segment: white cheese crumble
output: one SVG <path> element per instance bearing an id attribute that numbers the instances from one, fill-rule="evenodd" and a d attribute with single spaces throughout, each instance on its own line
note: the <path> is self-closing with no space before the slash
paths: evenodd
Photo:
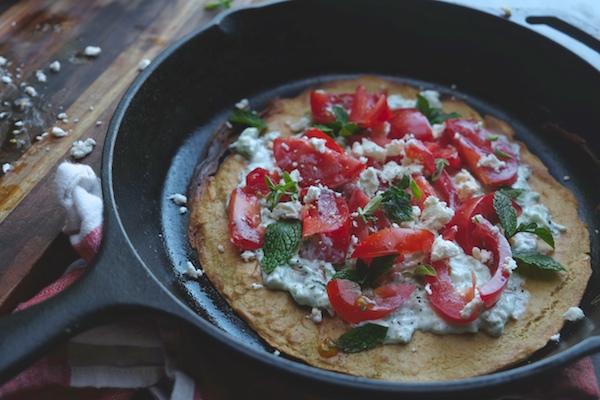
<path id="1" fill-rule="evenodd" d="M 241 255 L 242 259 L 246 262 L 250 262 L 251 261 L 256 260 L 256 253 L 252 251 L 248 250 L 247 250 L 241 253 Z"/>
<path id="2" fill-rule="evenodd" d="M 461 201 L 465 201 L 483 193 L 481 185 L 477 181 L 469 171 L 465 169 L 461 169 L 452 179 L 455 187 L 457 191 L 459 197 Z"/>
<path id="3" fill-rule="evenodd" d="M 586 316 L 585 315 L 582 309 L 578 307 L 570 307 L 563 315 L 563 320 L 574 322 L 582 319 Z"/>
<path id="4" fill-rule="evenodd" d="M 59 72 L 61 69 L 61 64 L 58 60 L 51 62 L 49 65 L 49 69 L 53 72 Z"/>
<path id="5" fill-rule="evenodd" d="M 550 339 L 551 341 L 558 342 L 560 341 L 561 337 L 560 333 L 558 333 L 556 334 L 551 336 Z"/>
<path id="6" fill-rule="evenodd" d="M 431 261 L 437 261 L 446 258 L 450 258 L 458 255 L 462 251 L 458 245 L 452 241 L 444 240 L 442 236 L 438 235 L 434 240 L 431 251 Z"/>
<path id="7" fill-rule="evenodd" d="M 56 126 L 51 129 L 51 133 L 56 137 L 63 137 L 68 135 L 68 132 L 67 132 L 61 128 Z"/>
<path id="8" fill-rule="evenodd" d="M 473 313 L 479 309 L 483 306 L 483 301 L 481 298 L 478 290 L 475 290 L 475 296 L 470 302 L 466 304 L 460 312 L 460 314 L 461 318 L 465 319 L 465 320 L 469 318 L 473 315 Z"/>
<path id="9" fill-rule="evenodd" d="M 8 61 L 5 57 L 1 56 L 0 57 L 0 66 L 5 66 L 8 62 Z"/>
<path id="10" fill-rule="evenodd" d="M 310 138 L 310 143 L 313 148 L 318 152 L 321 153 L 325 153 L 326 149 L 327 151 L 326 141 L 325 139 L 317 138 L 312 137 L 314 138 Z"/>
<path id="11" fill-rule="evenodd" d="M 57 115 L 57 119 L 64 120 L 62 119 L 67 119 L 68 117 L 66 113 L 64 112 L 62 112 Z"/>
<path id="12" fill-rule="evenodd" d="M 187 197 L 184 195 L 180 193 L 176 193 L 169 196 L 169 200 L 171 200 L 177 205 L 181 206 L 186 204 L 187 202 Z"/>
<path id="13" fill-rule="evenodd" d="M 26 94 L 30 96 L 31 97 L 37 97 L 38 95 L 38 93 L 34 87 L 30 86 L 26 86 L 24 90 Z"/>
<path id="14" fill-rule="evenodd" d="M 248 127 L 242 131 L 238 139 L 231 147 L 237 152 L 247 158 L 251 158 L 255 154 L 257 149 L 261 144 L 258 139 L 259 133 L 258 129 L 254 127 Z"/>
<path id="15" fill-rule="evenodd" d="M 99 56 L 102 50 L 99 46 L 86 46 L 86 48 L 84 50 L 84 55 L 90 57 L 95 57 Z"/>
<path id="16" fill-rule="evenodd" d="M 2 172 L 5 174 L 10 171 L 14 169 L 14 167 L 9 163 L 4 163 L 2 166 Z"/>
<path id="17" fill-rule="evenodd" d="M 37 70 L 35 74 L 36 76 L 37 81 L 43 83 L 47 81 L 47 77 L 43 71 L 41 70 Z"/>
<path id="18" fill-rule="evenodd" d="M 261 284 L 253 282 L 251 285 L 252 287 L 252 289 L 257 290 L 262 289 L 264 286 Z"/>
<path id="19" fill-rule="evenodd" d="M 318 324 L 318 323 L 322 322 L 323 316 L 322 310 L 318 309 L 320 308 L 313 307 L 311 310 L 311 312 L 308 316 L 307 314 L 307 318 L 311 319 L 314 323 Z"/>
<path id="20" fill-rule="evenodd" d="M 506 167 L 506 162 L 499 159 L 493 154 L 488 154 L 488 155 L 480 157 L 477 163 L 477 167 L 483 167 L 481 166 L 492 168 L 495 172 L 499 172 Z"/>
<path id="21" fill-rule="evenodd" d="M 287 124 L 290 128 L 292 131 L 297 133 L 302 131 L 308 127 L 310 125 L 311 121 L 310 119 L 304 116 L 299 119 L 296 122 L 292 123 L 288 121 Z"/>
<path id="22" fill-rule="evenodd" d="M 77 159 L 81 159 L 85 157 L 90 154 L 93 150 L 96 142 L 93 138 L 89 138 L 83 141 L 79 140 L 75 141 L 72 146 L 70 150 L 70 154 L 73 158 Z"/>
<path id="23" fill-rule="evenodd" d="M 309 203 L 314 201 L 318 199 L 320 196 L 322 191 L 321 187 L 315 186 L 310 186 L 307 190 L 306 195 L 305 195 L 303 200 L 305 203 Z"/>
<path id="24" fill-rule="evenodd" d="M 429 196 L 423 203 L 424 207 L 421 214 L 420 219 L 422 226 L 426 229 L 433 231 L 437 231 L 446 225 L 451 220 L 454 215 L 454 210 L 448 207 L 446 202 L 440 200 L 435 196 Z"/>
<path id="25" fill-rule="evenodd" d="M 248 99 L 244 98 L 245 99 L 242 99 L 238 102 L 235 105 L 236 108 L 241 110 L 245 110 L 249 109 L 250 104 Z"/>
<path id="26" fill-rule="evenodd" d="M 11 77 L 7 75 L 3 75 L 1 78 L 1 81 L 4 83 L 8 84 L 12 83 L 12 79 Z"/>
<path id="27" fill-rule="evenodd" d="M 143 70 L 150 65 L 151 61 L 150 59 L 145 58 L 141 60 L 140 60 L 137 66 L 139 71 L 141 71 Z"/>
<path id="28" fill-rule="evenodd" d="M 188 261 L 186 264 L 186 269 L 183 273 L 188 277 L 192 279 L 198 279 L 198 278 L 203 276 L 204 272 L 200 269 L 195 268 L 192 262 Z"/>

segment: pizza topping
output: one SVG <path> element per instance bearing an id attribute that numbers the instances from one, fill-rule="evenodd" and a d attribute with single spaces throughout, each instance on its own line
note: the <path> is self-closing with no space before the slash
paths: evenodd
<path id="1" fill-rule="evenodd" d="M 564 269 L 548 255 L 554 247 L 554 236 L 564 228 L 554 222 L 526 181 L 530 171 L 519 162 L 519 150 L 503 136 L 489 131 L 477 120 L 463 120 L 455 113 L 442 113 L 438 92 L 424 91 L 412 100 L 382 91 L 372 94 L 360 85 L 354 93 L 333 94 L 318 90 L 309 93 L 313 125 L 302 123 L 302 131 L 290 137 L 281 137 L 278 132 L 260 133 L 266 129 L 254 112 L 237 113 L 232 121 L 248 125 L 233 148 L 250 160 L 245 180 L 231 195 L 229 210 L 231 240 L 241 251 L 252 251 L 263 268 L 263 281 L 269 289 L 288 290 L 297 303 L 338 316 L 355 327 L 327 346 L 326 356 L 364 350 L 383 343 L 409 341 L 415 329 L 444 334 L 482 330 L 499 336 L 509 318 L 518 318 L 529 297 L 522 287 L 524 279 L 513 271 L 522 263 L 555 270 Z M 549 248 L 538 253 L 536 240 L 531 237 L 539 237 Z"/>

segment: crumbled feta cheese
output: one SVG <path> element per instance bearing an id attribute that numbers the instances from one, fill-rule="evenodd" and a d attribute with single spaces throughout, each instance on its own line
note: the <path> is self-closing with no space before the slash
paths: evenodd
<path id="1" fill-rule="evenodd" d="M 31 86 L 26 86 L 24 90 L 26 94 L 30 96 L 31 97 L 37 97 L 38 95 L 38 94 L 35 88 Z"/>
<path id="2" fill-rule="evenodd" d="M 442 236 L 440 235 L 435 238 L 432 246 L 431 253 L 431 261 L 437 261 L 441 259 L 453 257 L 461 253 L 459 246 L 452 241 L 444 240 Z"/>
<path id="3" fill-rule="evenodd" d="M 550 339 L 550 340 L 555 342 L 559 342 L 561 337 L 560 333 L 558 333 L 556 334 L 551 336 Z"/>
<path id="4" fill-rule="evenodd" d="M 188 208 L 184 206 L 181 206 L 179 209 L 179 214 L 182 215 L 187 213 L 188 212 Z"/>
<path id="5" fill-rule="evenodd" d="M 14 168 L 10 163 L 4 163 L 2 166 L 2 171 L 5 175 L 8 171 L 15 169 Z"/>
<path id="6" fill-rule="evenodd" d="M 170 196 L 169 195 L 169 200 L 171 200 L 177 205 L 185 205 L 187 202 L 187 197 L 184 195 L 180 193 L 177 193 Z"/>
<path id="7" fill-rule="evenodd" d="M 432 295 L 433 293 L 433 291 L 432 291 L 430 283 L 428 283 L 424 286 L 424 290 L 428 293 L 426 294 Z"/>
<path id="8" fill-rule="evenodd" d="M 220 245 L 217 246 L 217 248 L 220 253 L 224 253 L 225 251 L 225 250 L 224 246 L 220 244 Z"/>
<path id="9" fill-rule="evenodd" d="M 306 194 L 303 199 L 304 203 L 309 203 L 314 201 L 318 199 L 322 191 L 320 187 L 314 186 L 310 186 L 307 190 Z"/>
<path id="10" fill-rule="evenodd" d="M 264 286 L 262 284 L 256 283 L 253 282 L 252 285 L 252 289 L 257 290 L 262 289 Z"/>
<path id="11" fill-rule="evenodd" d="M 231 147 L 235 149 L 235 151 L 247 158 L 251 158 L 256 152 L 257 146 L 261 145 L 259 139 L 258 141 L 259 132 L 257 128 L 253 127 L 248 127 L 242 131 L 238 139 Z"/>
<path id="12" fill-rule="evenodd" d="M 307 318 L 311 319 L 313 322 L 318 324 L 318 323 L 322 322 L 323 317 L 322 310 L 318 309 L 320 308 L 313 307 L 311 310 L 311 312 L 308 316 L 307 314 Z"/>
<path id="13" fill-rule="evenodd" d="M 480 157 L 477 163 L 477 167 L 485 166 L 486 167 L 492 168 L 495 172 L 499 172 L 504 168 L 506 168 L 506 162 L 499 159 L 493 154 L 488 154 L 488 155 Z"/>
<path id="14" fill-rule="evenodd" d="M 312 137 L 314 138 L 310 138 L 310 142 L 312 146 L 317 152 L 321 153 L 325 153 L 325 152 L 327 148 L 325 139 L 317 138 Z"/>
<path id="15" fill-rule="evenodd" d="M 437 108 L 441 109 L 442 108 L 442 104 L 440 100 L 440 94 L 438 91 L 432 90 L 425 90 L 420 92 L 420 95 L 424 97 L 428 102 L 430 107 L 433 108 Z"/>
<path id="16" fill-rule="evenodd" d="M 476 195 L 481 193 L 482 189 L 481 186 L 468 170 L 462 169 L 453 177 L 453 182 L 456 189 L 459 197 L 461 201 L 465 201 L 470 199 Z"/>
<path id="17" fill-rule="evenodd" d="M 311 121 L 310 119 L 304 116 L 297 121 L 293 123 L 288 122 L 288 125 L 292 131 L 297 132 L 295 133 L 300 132 L 307 128 L 310 125 Z"/>
<path id="18" fill-rule="evenodd" d="M 574 322 L 582 319 L 586 316 L 585 315 L 582 309 L 578 307 L 570 307 L 563 315 L 563 320 Z"/>
<path id="19" fill-rule="evenodd" d="M 402 155 L 404 151 L 404 146 L 405 142 L 403 140 L 397 139 L 393 139 L 392 141 L 385 146 L 386 154 L 387 157 L 396 157 Z"/>
<path id="20" fill-rule="evenodd" d="M 61 63 L 58 61 L 54 61 L 49 64 L 49 69 L 53 72 L 59 72 L 61 69 Z"/>
<path id="21" fill-rule="evenodd" d="M 434 124 L 431 126 L 432 132 L 432 134 L 435 139 L 440 138 L 445 130 L 446 126 L 445 122 L 444 122 L 440 124 Z"/>
<path id="22" fill-rule="evenodd" d="M 96 122 L 96 126 L 99 126 L 103 124 L 103 121 L 99 120 L 97 121 Z"/>
<path id="23" fill-rule="evenodd" d="M 367 139 L 363 139 L 361 143 L 354 142 L 352 146 L 351 152 L 357 157 L 365 156 L 370 157 L 379 162 L 384 162 L 387 156 L 387 150 L 379 145 L 372 141 Z"/>
<path id="24" fill-rule="evenodd" d="M 367 167 L 360 175 L 357 184 L 358 188 L 362 190 L 365 194 L 371 198 L 374 197 L 379 188 L 380 183 L 379 182 L 378 173 L 376 169 L 372 167 Z"/>
<path id="25" fill-rule="evenodd" d="M 12 81 L 11 77 L 7 75 L 4 75 L 1 77 L 1 81 L 4 83 L 8 84 L 12 83 Z"/>
<path id="26" fill-rule="evenodd" d="M 448 207 L 447 206 L 446 202 L 441 201 L 435 196 L 429 196 L 423 203 L 424 207 L 421 214 L 420 221 L 425 228 L 433 231 L 437 231 L 447 224 L 454 215 L 454 210 Z"/>
<path id="27" fill-rule="evenodd" d="M 235 104 L 236 109 L 245 110 L 249 109 L 249 100 L 245 98 Z"/>
<path id="28" fill-rule="evenodd" d="M 86 46 L 86 47 L 84 50 L 84 55 L 90 57 L 98 57 L 102 50 L 99 46 Z"/>
<path id="29" fill-rule="evenodd" d="M 474 312 L 480 308 L 483 304 L 483 300 L 481 298 L 478 290 L 475 290 L 475 296 L 470 302 L 466 304 L 462 310 L 461 309 L 460 314 L 461 318 L 466 319 L 470 318 L 473 313 Z"/>
<path id="30" fill-rule="evenodd" d="M 138 70 L 142 71 L 143 70 L 151 63 L 151 60 L 147 59 L 142 59 L 138 64 Z"/>
<path id="31" fill-rule="evenodd" d="M 68 132 L 59 127 L 54 127 L 51 129 L 51 133 L 56 137 L 63 137 L 68 135 Z"/>
<path id="32" fill-rule="evenodd" d="M 0 57 L 0 66 L 5 66 L 8 62 L 8 61 L 5 57 L 1 56 Z"/>
<path id="33" fill-rule="evenodd" d="M 515 261 L 512 257 L 506 256 L 502 262 L 501 266 L 502 270 L 510 274 L 517 268 L 517 265 Z"/>
<path id="34" fill-rule="evenodd" d="M 271 213 L 271 218 L 276 220 L 285 219 L 301 219 L 302 211 L 303 207 L 301 203 L 297 201 L 291 201 L 287 202 L 281 202 L 276 205 Z"/>
<path id="35" fill-rule="evenodd" d="M 278 350 L 274 350 L 273 353 L 274 356 L 280 356 L 281 352 Z"/>
<path id="36" fill-rule="evenodd" d="M 47 77 L 43 71 L 41 70 L 37 70 L 35 76 L 36 74 L 36 77 L 37 81 L 43 83 L 47 81 Z"/>
<path id="37" fill-rule="evenodd" d="M 63 120 L 61 119 L 67 119 L 68 117 L 66 113 L 62 112 L 57 115 L 57 119 Z"/>
<path id="38" fill-rule="evenodd" d="M 247 250 L 241 253 L 241 255 L 242 259 L 246 262 L 248 262 L 252 261 L 256 259 L 256 255 L 255 252 L 248 250 Z"/>
<path id="39" fill-rule="evenodd" d="M 93 138 L 89 138 L 84 141 L 80 140 L 75 141 L 70 149 L 70 153 L 72 157 L 76 159 L 80 159 L 85 157 L 91 153 L 93 149 L 96 144 L 96 142 Z"/>
<path id="40" fill-rule="evenodd" d="M 416 105 L 416 101 L 417 100 L 404 98 L 403 96 L 396 94 L 392 94 L 394 95 L 389 95 L 387 98 L 388 105 L 390 109 L 409 108 L 414 108 Z"/>
<path id="41" fill-rule="evenodd" d="M 472 256 L 479 261 L 484 264 L 486 264 L 490 261 L 492 260 L 492 256 L 493 256 L 492 252 L 485 249 L 482 249 L 477 247 L 473 247 L 472 250 Z"/>
<path id="42" fill-rule="evenodd" d="M 186 269 L 184 272 L 185 275 L 192 279 L 198 279 L 198 278 L 203 276 L 204 272 L 200 269 L 195 268 L 191 261 L 188 261 L 186 265 Z"/>

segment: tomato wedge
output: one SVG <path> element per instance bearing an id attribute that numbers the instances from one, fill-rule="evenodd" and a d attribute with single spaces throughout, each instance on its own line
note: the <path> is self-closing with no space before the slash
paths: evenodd
<path id="1" fill-rule="evenodd" d="M 235 245 L 241 250 L 255 250 L 261 248 L 264 232 L 264 227 L 260 226 L 261 219 L 260 214 L 260 204 L 259 199 L 255 196 L 244 192 L 243 189 L 238 187 L 232 193 L 229 204 L 229 225 L 230 237 Z"/>
<path id="2" fill-rule="evenodd" d="M 344 279 L 335 279 L 328 282 L 327 287 L 327 293 L 331 304 L 336 313 L 344 320 L 353 324 L 357 324 L 364 321 L 380 319 L 391 313 L 402 305 L 410 296 L 415 288 L 414 286 L 400 283 L 391 283 L 383 285 L 373 290 L 373 294 L 364 294 L 359 284 L 353 281 Z"/>
<path id="3" fill-rule="evenodd" d="M 517 177 L 519 161 L 509 145 L 502 140 L 489 140 L 497 137 L 493 134 L 481 127 L 473 120 L 466 120 L 450 119 L 446 121 L 446 130 L 451 138 L 461 157 L 475 177 L 482 183 L 485 188 L 492 191 L 503 185 L 510 186 L 516 181 Z M 482 165 L 480 159 L 494 156 L 504 164 L 496 169 L 491 166 Z"/>
<path id="4" fill-rule="evenodd" d="M 352 217 L 352 234 L 357 237 L 359 241 L 365 239 L 373 231 L 377 231 L 391 227 L 391 223 L 382 210 L 379 209 L 372 215 L 377 219 L 373 220 L 369 220 L 365 223 L 360 216 Z M 357 212 L 359 207 L 363 209 L 370 202 L 370 198 L 360 189 L 356 188 L 352 193 L 348 205 L 351 215 Z"/>
<path id="5" fill-rule="evenodd" d="M 301 250 L 301 256 L 308 259 L 317 259 L 337 264 L 344 262 L 350 244 L 351 228 L 351 222 L 349 209 L 345 199 L 329 189 L 323 189 L 317 199 L 305 205 L 303 211 L 303 230 L 302 235 L 305 241 Z"/>
<path id="6" fill-rule="evenodd" d="M 358 178 L 358 176 L 367 166 L 358 160 L 346 154 L 331 149 L 327 141 L 323 142 L 325 146 L 315 146 L 323 139 L 314 137 L 290 138 L 278 138 L 274 140 L 273 151 L 278 166 L 283 170 L 289 172 L 297 169 L 302 177 L 299 185 L 305 187 L 321 184 L 335 189 Z"/>
<path id="7" fill-rule="evenodd" d="M 352 254 L 352 258 L 371 259 L 382 256 L 394 254 L 407 254 L 425 251 L 430 251 L 434 240 L 434 234 L 430 231 L 424 229 L 402 228 L 386 228 L 371 235 L 359 242 Z"/>
<path id="8" fill-rule="evenodd" d="M 452 282 L 450 276 L 450 269 L 447 258 L 431 263 L 436 272 L 436 276 L 425 276 L 425 284 L 429 286 L 430 290 L 428 297 L 435 311 L 443 318 L 451 323 L 460 324 L 467 324 L 475 320 L 479 315 L 478 310 L 474 310 L 466 319 L 461 316 L 461 312 L 469 302 L 465 296 L 458 291 Z"/>
<path id="9" fill-rule="evenodd" d="M 310 92 L 310 102 L 313 118 L 317 123 L 321 124 L 335 121 L 335 116 L 332 111 L 332 107 L 337 106 L 343 109 L 347 112 L 349 112 L 352 106 L 354 95 L 352 94 L 329 94 L 320 90 L 316 90 Z"/>
<path id="10" fill-rule="evenodd" d="M 280 179 L 279 175 L 276 171 L 270 172 L 263 168 L 258 167 L 251 171 L 246 177 L 246 186 L 242 189 L 246 194 L 258 196 L 263 196 L 269 194 L 269 189 L 266 182 L 266 176 L 268 176 L 273 182 L 278 183 L 279 179 Z"/>
<path id="11" fill-rule="evenodd" d="M 382 124 L 388 120 L 390 116 L 390 110 L 387 101 L 387 97 L 386 93 L 374 94 L 369 94 L 364 86 L 358 86 L 354 94 L 354 98 L 349 117 L 349 121 L 355 123 L 362 128 L 370 128 Z"/>
<path id="12" fill-rule="evenodd" d="M 398 139 L 403 137 L 408 134 L 412 134 L 416 139 L 424 141 L 431 141 L 434 139 L 430 123 L 425 115 L 415 108 L 402 108 L 398 109 L 392 110 L 389 120 L 390 126 L 388 137 L 392 139 Z"/>

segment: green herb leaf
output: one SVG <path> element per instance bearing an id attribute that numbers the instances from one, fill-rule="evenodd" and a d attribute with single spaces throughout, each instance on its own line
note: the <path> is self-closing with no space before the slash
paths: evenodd
<path id="1" fill-rule="evenodd" d="M 536 223 L 532 222 L 528 224 L 520 224 L 517 229 L 517 232 L 526 232 L 535 234 L 554 249 L 555 245 L 554 239 L 551 232 L 547 229 L 542 227 L 538 227 Z"/>
<path id="2" fill-rule="evenodd" d="M 231 4 L 233 0 L 217 0 L 217 1 L 209 3 L 208 3 L 204 6 L 205 10 L 213 10 L 220 7 L 225 7 L 223 8 L 227 9 L 231 8 Z"/>
<path id="3" fill-rule="evenodd" d="M 507 196 L 500 192 L 496 191 L 493 198 L 493 206 L 504 228 L 504 233 L 506 238 L 512 237 L 517 231 L 517 213 L 511 201 Z"/>
<path id="4" fill-rule="evenodd" d="M 509 187 L 504 187 L 497 190 L 512 200 L 515 200 L 522 194 L 526 191 L 525 189 L 521 189 Z"/>
<path id="5" fill-rule="evenodd" d="M 436 276 L 436 270 L 430 265 L 426 264 L 418 266 L 414 271 L 413 274 L 415 276 Z"/>
<path id="6" fill-rule="evenodd" d="M 343 269 L 339 271 L 338 271 L 332 276 L 331 280 L 338 279 L 345 279 L 353 281 L 357 283 L 362 284 L 362 278 L 357 270 L 347 269 Z"/>
<path id="7" fill-rule="evenodd" d="M 487 140 L 494 142 L 499 140 L 499 136 L 490 134 L 489 133 L 486 137 Z"/>
<path id="8" fill-rule="evenodd" d="M 348 121 L 349 117 L 348 113 L 342 108 L 338 106 L 332 106 L 332 112 L 335 117 L 335 121 L 322 124 L 315 125 L 315 128 L 319 129 L 330 136 L 334 137 L 347 137 L 357 133 L 360 129 L 356 123 L 350 122 Z"/>
<path id="9" fill-rule="evenodd" d="M 542 254 L 536 251 L 532 250 L 533 251 L 521 252 L 513 252 L 513 258 L 517 261 L 529 265 L 535 266 L 541 269 L 548 270 L 553 270 L 557 271 L 566 269 L 562 265 L 550 257 Z"/>
<path id="10" fill-rule="evenodd" d="M 293 200 L 297 200 L 299 191 L 297 183 L 292 179 L 288 172 L 284 172 L 283 177 L 284 183 L 275 186 L 275 184 L 268 175 L 265 175 L 265 179 L 267 186 L 270 191 L 266 198 L 267 205 L 271 211 L 279 203 L 281 198 L 285 195 L 290 195 Z"/>
<path id="11" fill-rule="evenodd" d="M 411 176 L 410 181 L 410 188 L 413 195 L 418 201 L 421 199 L 422 193 L 421 189 L 419 187 L 413 178 Z"/>
<path id="12" fill-rule="evenodd" d="M 498 158 L 506 160 L 507 159 L 511 159 L 512 157 L 511 155 L 506 153 L 499 149 L 495 149 L 494 152 L 494 153 Z"/>
<path id="13" fill-rule="evenodd" d="M 388 328 L 377 324 L 368 323 L 355 328 L 354 328 L 340 336 L 336 342 L 336 346 L 342 351 L 348 353 L 355 353 L 370 349 L 382 344 L 386 336 Z"/>
<path id="14" fill-rule="evenodd" d="M 382 203 L 383 198 L 381 195 L 377 195 L 372 198 L 368 204 L 364 208 L 358 207 L 357 211 L 362 221 L 366 224 L 368 220 L 374 220 L 377 218 L 372 215 L 375 213 Z"/>
<path id="15" fill-rule="evenodd" d="M 411 219 L 412 215 L 412 206 L 410 202 L 410 194 L 405 191 L 411 183 L 409 177 L 405 175 L 398 184 L 399 185 L 389 187 L 382 195 L 382 203 L 388 216 L 395 222 L 407 221 Z"/>
<path id="16" fill-rule="evenodd" d="M 268 225 L 265 232 L 263 240 L 263 246 L 264 256 L 261 263 L 263 270 L 268 273 L 272 272 L 275 268 L 288 262 L 291 258 L 300 244 L 302 231 L 302 224 L 299 220 L 281 220 Z"/>
<path id="17" fill-rule="evenodd" d="M 398 257 L 398 254 L 391 254 L 393 255 L 382 256 L 374 258 L 371 263 L 366 272 L 367 275 L 365 279 L 365 282 L 372 287 L 377 287 L 377 281 L 391 269 L 395 263 Z"/>
<path id="18" fill-rule="evenodd" d="M 435 108 L 431 107 L 428 100 L 423 96 L 418 93 L 416 97 L 417 101 L 416 108 L 424 114 L 432 125 L 435 124 L 440 124 L 451 118 L 459 118 L 460 116 L 458 113 L 454 112 L 446 114 L 441 112 L 441 108 Z"/>
<path id="19" fill-rule="evenodd" d="M 265 121 L 264 121 L 256 114 L 253 111 L 237 109 L 238 110 L 234 111 L 229 120 L 230 122 L 235 123 L 246 126 L 256 127 L 261 132 L 267 129 L 268 127 Z"/>
<path id="20" fill-rule="evenodd" d="M 431 179 L 433 180 L 431 181 L 436 181 L 445 167 L 450 165 L 449 161 L 445 159 L 441 158 L 437 158 L 439 159 L 435 159 L 436 170 L 432 175 Z"/>

